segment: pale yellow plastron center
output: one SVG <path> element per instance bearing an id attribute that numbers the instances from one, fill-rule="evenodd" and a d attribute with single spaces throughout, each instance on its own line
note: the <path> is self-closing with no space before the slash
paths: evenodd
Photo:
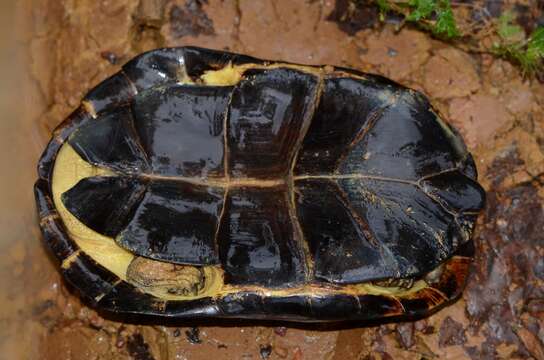
<path id="1" fill-rule="evenodd" d="M 206 71 L 199 77 L 199 82 L 205 85 L 214 86 L 230 86 L 237 85 L 242 79 L 244 74 L 247 70 L 254 69 L 267 70 L 283 68 L 295 70 L 305 73 L 321 77 L 328 73 L 333 71 L 333 68 L 329 66 L 308 66 L 295 64 L 274 62 L 275 63 L 261 64 L 250 64 L 234 65 L 230 62 L 220 69 Z M 195 84 L 186 77 L 179 81 L 182 84 Z M 365 78 L 351 75 L 351 77 L 355 77 L 361 79 Z"/>
<path id="2" fill-rule="evenodd" d="M 243 72 L 247 70 L 247 67 L 239 66 L 235 67 L 230 63 L 226 65 L 226 66 L 219 70 L 210 71 L 206 71 L 200 78 L 205 85 L 216 86 L 230 86 L 238 84 L 242 78 Z"/>
<path id="3" fill-rule="evenodd" d="M 111 271 L 120 278 L 124 279 L 127 268 L 134 255 L 118 246 L 111 238 L 102 235 L 87 227 L 68 211 L 61 200 L 61 195 L 65 192 L 69 190 L 81 180 L 88 177 L 99 176 L 116 176 L 113 172 L 93 166 L 82 159 L 67 142 L 61 148 L 57 157 L 53 173 L 52 189 L 53 195 L 53 200 L 67 230 L 72 239 L 78 244 L 82 251 L 86 253 L 96 261 Z M 69 266 L 69 262 L 63 265 L 64 267 Z"/>

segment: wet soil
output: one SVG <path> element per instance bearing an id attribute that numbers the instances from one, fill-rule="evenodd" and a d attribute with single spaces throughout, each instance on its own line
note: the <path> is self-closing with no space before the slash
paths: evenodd
<path id="1" fill-rule="evenodd" d="M 21 51 L 23 105 L 17 107 L 22 122 L 4 129 L 10 134 L 25 130 L 25 142 L 13 145 L 22 153 L 3 155 L 6 160 L 19 155 L 24 166 L 18 173 L 11 192 L 15 205 L 3 226 L 11 228 L 10 238 L 1 242 L 0 278 L 10 286 L 0 293 L 0 358 L 13 359 L 317 359 L 544 359 L 544 84 L 524 78 L 513 65 L 486 55 L 471 55 L 408 27 L 396 32 L 395 24 L 377 26 L 373 7 L 354 8 L 351 1 L 291 0 L 118 0 L 86 1 L 64 0 L 25 0 L 16 3 L 16 23 L 22 36 L 17 46 Z M 382 74 L 426 93 L 440 111 L 463 134 L 477 162 L 480 178 L 488 194 L 488 202 L 476 228 L 477 255 L 466 291 L 459 301 L 426 319 L 408 323 L 367 326 L 353 324 L 346 326 L 296 326 L 286 323 L 211 322 L 203 323 L 139 323 L 102 315 L 84 305 L 62 282 L 39 237 L 30 190 L 34 175 L 33 166 L 52 129 L 76 106 L 86 91 L 115 72 L 127 60 L 142 51 L 160 46 L 195 45 L 240 52 L 259 57 L 311 64 L 334 64 Z M 543 18 L 534 2 L 521 0 L 533 22 Z M 501 11 L 511 2 L 495 1 L 489 11 Z"/>

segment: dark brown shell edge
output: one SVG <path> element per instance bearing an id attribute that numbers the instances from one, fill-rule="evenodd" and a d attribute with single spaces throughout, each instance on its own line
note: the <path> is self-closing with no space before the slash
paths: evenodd
<path id="1" fill-rule="evenodd" d="M 459 297 L 465 285 L 474 251 L 472 240 L 463 245 L 452 258 L 444 264 L 445 268 L 437 283 L 407 296 L 366 295 L 296 296 L 274 297 L 254 292 L 241 292 L 218 298 L 207 297 L 188 301 L 166 301 L 145 293 L 126 281 L 122 280 L 81 251 L 68 234 L 52 200 L 52 170 L 59 150 L 69 136 L 84 122 L 91 120 L 94 116 L 83 104 L 54 130 L 52 138 L 38 162 L 38 179 L 34 187 L 40 226 L 46 245 L 60 263 L 68 257 L 74 257 L 67 269 L 62 269 L 63 277 L 82 297 L 90 306 L 110 313 L 147 315 L 180 319 L 209 318 L 241 318 L 305 322 L 350 320 L 371 321 L 387 318 L 391 320 L 406 320 L 430 315 Z M 138 92 L 135 87 L 122 70 L 105 81 L 117 86 L 106 87 L 102 84 L 91 90 L 84 100 L 93 104 L 95 111 L 99 112 L 110 106 L 126 102 Z M 183 53 L 183 48 L 157 50 L 138 56 L 134 61 L 154 53 L 158 54 L 162 51 Z M 125 98 L 117 97 L 120 92 Z"/>

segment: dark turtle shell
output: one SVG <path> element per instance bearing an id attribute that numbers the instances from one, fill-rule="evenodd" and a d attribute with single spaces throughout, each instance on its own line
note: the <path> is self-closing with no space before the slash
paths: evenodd
<path id="1" fill-rule="evenodd" d="M 225 52 L 188 47 L 150 51 L 130 61 L 117 73 L 90 91 L 80 107 L 57 128 L 40 161 L 35 192 L 45 240 L 59 261 L 66 280 L 99 308 L 122 313 L 137 313 L 184 318 L 207 317 L 242 317 L 305 321 L 367 319 L 406 315 L 425 315 L 457 297 L 463 288 L 473 250 L 471 232 L 486 195 L 476 180 L 476 167 L 460 136 L 437 115 L 424 95 L 381 77 L 332 66 L 309 66 L 261 60 Z"/>

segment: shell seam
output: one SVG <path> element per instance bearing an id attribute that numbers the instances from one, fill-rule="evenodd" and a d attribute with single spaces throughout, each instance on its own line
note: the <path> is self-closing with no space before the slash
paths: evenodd
<path id="1" fill-rule="evenodd" d="M 312 108 L 308 111 L 307 115 L 302 121 L 302 125 L 300 130 L 300 134 L 295 143 L 293 151 L 291 155 L 287 184 L 287 202 L 288 210 L 294 229 L 294 234 L 297 238 L 298 248 L 304 257 L 305 281 L 312 281 L 314 276 L 314 262 L 300 222 L 298 218 L 295 200 L 294 170 L 299 152 L 303 146 L 304 140 L 310 128 L 316 113 L 323 90 L 324 84 L 324 77 L 322 74 L 318 76 L 318 82 L 315 88 L 315 92 L 312 101 Z"/>

